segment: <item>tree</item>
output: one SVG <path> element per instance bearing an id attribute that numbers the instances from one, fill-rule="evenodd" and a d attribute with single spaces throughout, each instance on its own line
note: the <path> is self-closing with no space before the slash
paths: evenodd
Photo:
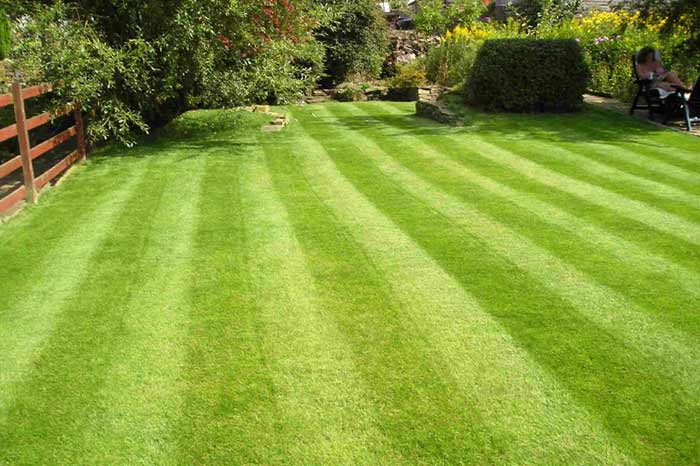
<path id="1" fill-rule="evenodd" d="M 351 2 L 343 0 L 319 0 L 322 19 L 315 32 L 326 48 L 325 61 L 325 71 L 327 75 L 327 84 L 337 84 L 354 76 L 363 79 L 372 79 L 379 76 L 385 59 L 389 52 L 388 25 L 375 0 L 356 0 Z"/>
<path id="2" fill-rule="evenodd" d="M 117 0 L 32 1 L 12 2 L 13 13 L 22 23 L 13 52 L 17 65 L 31 81 L 67 81 L 60 91 L 67 100 L 80 100 L 91 117 L 88 132 L 93 139 L 116 137 L 127 143 L 131 143 L 130 131 L 163 124 L 183 111 L 192 108 L 234 106 L 256 101 L 286 102 L 299 97 L 317 82 L 322 71 L 323 49 L 310 32 L 315 25 L 312 0 Z"/>

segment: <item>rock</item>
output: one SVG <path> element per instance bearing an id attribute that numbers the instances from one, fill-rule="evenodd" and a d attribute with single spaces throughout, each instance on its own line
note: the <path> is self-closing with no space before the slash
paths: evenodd
<path id="1" fill-rule="evenodd" d="M 422 117 L 428 118 L 439 122 L 454 126 L 463 126 L 463 123 L 457 115 L 444 107 L 438 102 L 419 100 L 416 104 L 416 115 Z"/>
<path id="2" fill-rule="evenodd" d="M 323 96 L 317 96 L 307 97 L 304 101 L 308 104 L 317 104 L 325 102 L 331 100 L 331 97 L 327 95 Z"/>

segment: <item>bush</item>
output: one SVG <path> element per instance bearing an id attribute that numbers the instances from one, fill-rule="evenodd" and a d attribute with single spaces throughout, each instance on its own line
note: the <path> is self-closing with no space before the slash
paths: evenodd
<path id="1" fill-rule="evenodd" d="M 141 114 L 128 96 L 136 94 L 151 96 L 151 70 L 147 64 L 154 60 L 154 50 L 145 42 L 137 39 L 127 42 L 120 48 L 111 48 L 90 21 L 81 22 L 68 19 L 66 8 L 61 2 L 37 12 L 17 26 L 17 36 L 12 53 L 15 68 L 21 70 L 24 80 L 29 84 L 44 82 L 66 83 L 56 89 L 54 104 L 58 105 L 77 100 L 88 115 L 87 133 L 90 142 L 114 138 L 128 145 L 133 142 L 132 131 L 136 129 L 146 132 L 147 126 Z"/>
<path id="2" fill-rule="evenodd" d="M 349 79 L 358 80 L 371 80 L 380 76 L 385 58 L 389 53 L 388 25 L 375 0 L 357 0 L 350 2 L 342 0 L 322 0 L 321 2 L 325 8 L 326 19 L 316 31 L 317 37 L 326 46 L 325 67 L 326 79 L 324 84 L 335 85 Z"/>
<path id="3" fill-rule="evenodd" d="M 478 53 L 469 78 L 465 86 L 466 99 L 468 103 L 489 110 L 498 110 L 528 112 L 533 111 L 573 111 L 579 109 L 583 103 L 582 95 L 586 90 L 589 77 L 589 71 L 584 59 L 581 47 L 573 40 L 503 39 L 486 41 Z"/>
<path id="4" fill-rule="evenodd" d="M 342 83 L 336 87 L 335 99 L 342 102 L 349 102 L 367 100 L 365 91 L 369 88 L 369 84 L 362 84 L 351 82 L 345 82 L 347 83 Z"/>
<path id="5" fill-rule="evenodd" d="M 420 2 L 420 8 L 415 18 L 415 25 L 417 30 L 425 34 L 434 35 L 439 35 L 460 25 L 464 26 L 472 24 L 485 10 L 484 3 L 480 0 L 454 0 L 446 7 L 444 0 L 425 0 Z"/>
<path id="6" fill-rule="evenodd" d="M 508 5 L 508 14 L 517 19 L 525 29 L 532 29 L 538 27 L 552 27 L 564 21 L 573 18 L 575 14 L 581 10 L 582 4 L 582 0 L 517 0 Z"/>
<path id="7" fill-rule="evenodd" d="M 419 95 L 418 88 L 427 85 L 427 80 L 425 70 L 421 61 L 414 61 L 412 63 L 398 66 L 396 75 L 387 80 L 388 91 L 387 96 L 388 100 L 403 101 L 417 101 Z"/>
<path id="8" fill-rule="evenodd" d="M 453 86 L 464 82 L 468 76 L 479 48 L 482 41 L 473 34 L 469 32 L 473 30 L 457 26 L 453 31 L 448 31 L 437 46 L 429 49 L 425 57 L 425 63 L 427 78 L 432 82 L 445 86 Z"/>
<path id="9" fill-rule="evenodd" d="M 396 75 L 386 81 L 389 88 L 398 88 L 403 89 L 421 87 L 427 83 L 425 69 L 420 61 L 414 61 L 412 64 L 398 65 Z"/>
<path id="10" fill-rule="evenodd" d="M 520 26 L 514 21 L 510 19 L 506 23 L 488 22 L 478 22 L 468 27 L 458 26 L 441 37 L 438 45 L 429 49 L 425 57 L 425 65 L 428 79 L 432 82 L 451 87 L 465 82 L 468 77 L 474 62 L 477 52 L 485 40 L 500 38 L 515 38 L 521 35 Z"/>
<path id="11" fill-rule="evenodd" d="M 88 116 L 88 135 L 92 141 L 114 138 L 126 144 L 134 143 L 133 132 L 162 124 L 190 108 L 234 106 L 255 102 L 288 102 L 300 97 L 318 82 L 322 68 L 323 48 L 310 33 L 315 23 L 315 8 L 312 0 L 268 0 L 261 2 L 254 0 L 98 0 L 77 0 L 64 4 L 59 0 L 47 5 L 40 1 L 15 1 L 8 7 L 16 19 L 14 23 L 17 36 L 11 53 L 15 68 L 22 72 L 28 84 L 46 81 L 67 83 L 57 91 L 62 100 L 80 100 Z"/>

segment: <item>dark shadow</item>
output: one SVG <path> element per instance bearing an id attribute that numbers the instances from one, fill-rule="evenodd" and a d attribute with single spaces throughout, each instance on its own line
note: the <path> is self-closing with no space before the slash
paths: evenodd
<path id="1" fill-rule="evenodd" d="M 118 158 L 142 158 L 169 155 L 174 150 L 192 152 L 176 160 L 183 161 L 206 155 L 213 155 L 217 152 L 224 152 L 228 157 L 241 155 L 246 147 L 255 145 L 254 142 L 244 140 L 240 137 L 247 128 L 257 131 L 267 117 L 236 110 L 219 110 L 215 111 L 201 111 L 185 113 L 164 127 L 158 129 L 149 134 L 138 137 L 133 148 L 114 143 L 97 149 L 89 155 L 90 163 L 99 164 Z"/>
<path id="2" fill-rule="evenodd" d="M 564 114 L 507 114 L 487 113 L 469 109 L 461 112 L 460 116 L 466 125 L 462 128 L 452 127 L 412 114 L 397 115 L 391 114 L 364 116 L 345 116 L 319 123 L 332 125 L 337 121 L 352 130 L 374 129 L 386 137 L 455 135 L 462 134 L 477 134 L 483 136 L 497 137 L 503 140 L 514 141 L 522 141 L 534 139 L 545 142 L 574 142 L 628 143 L 644 145 L 649 147 L 663 146 L 649 138 L 650 135 L 668 130 L 614 112 L 589 108 L 578 113 Z"/>

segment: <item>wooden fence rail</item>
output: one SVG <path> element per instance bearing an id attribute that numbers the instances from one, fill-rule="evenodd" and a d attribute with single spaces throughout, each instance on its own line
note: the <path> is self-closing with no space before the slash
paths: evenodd
<path id="1" fill-rule="evenodd" d="M 84 128 L 79 104 L 69 104 L 53 114 L 48 112 L 28 118 L 25 111 L 25 101 L 52 91 L 52 84 L 45 84 L 24 88 L 18 80 L 14 80 L 12 84 L 12 92 L 0 95 L 0 108 L 10 105 L 14 105 L 15 124 L 0 129 L 0 143 L 17 136 L 20 154 L 0 165 L 0 180 L 21 168 L 23 177 L 23 185 L 4 197 L 0 199 L 0 214 L 8 211 L 24 200 L 30 203 L 36 203 L 40 191 L 56 177 L 76 162 L 84 160 L 86 155 Z M 49 122 L 54 118 L 61 117 L 73 113 L 74 125 L 64 131 L 33 147 L 30 142 L 29 132 Z M 34 173 L 33 161 L 75 137 L 77 149 L 37 177 Z"/>

